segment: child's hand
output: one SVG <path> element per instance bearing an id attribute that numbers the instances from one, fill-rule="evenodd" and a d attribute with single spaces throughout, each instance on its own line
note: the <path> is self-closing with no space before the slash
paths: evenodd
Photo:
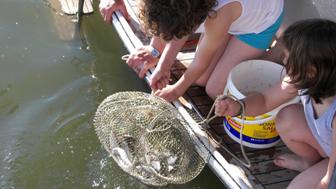
<path id="1" fill-rule="evenodd" d="M 169 102 L 171 102 L 175 100 L 183 94 L 181 94 L 179 93 L 176 88 L 175 85 L 167 85 L 165 88 L 158 90 L 154 92 L 154 95 L 158 96 L 164 99 Z"/>
<path id="2" fill-rule="evenodd" d="M 217 99 L 215 103 L 215 114 L 218 116 L 237 116 L 237 114 L 239 114 L 241 106 L 240 104 L 231 98 L 227 97 L 223 99 Z"/>
<path id="3" fill-rule="evenodd" d="M 158 59 L 157 59 L 152 56 L 151 57 L 150 51 L 148 46 L 143 46 L 138 49 L 133 53 L 130 55 L 126 62 L 138 75 L 140 78 L 144 78 L 148 69 L 153 68 L 157 63 Z"/>
<path id="4" fill-rule="evenodd" d="M 155 91 L 162 89 L 168 85 L 170 80 L 170 67 L 161 66 L 157 66 L 154 71 L 152 75 L 151 76 L 150 82 L 150 86 L 154 92 Z"/>
<path id="5" fill-rule="evenodd" d="M 123 0 L 117 0 L 119 1 L 111 0 L 100 0 L 99 8 L 101 15 L 106 23 L 111 23 L 112 19 L 112 15 L 115 11 L 120 10 L 123 15 L 126 19 L 126 20 L 130 21 L 131 19 L 126 9 L 126 7 Z"/>

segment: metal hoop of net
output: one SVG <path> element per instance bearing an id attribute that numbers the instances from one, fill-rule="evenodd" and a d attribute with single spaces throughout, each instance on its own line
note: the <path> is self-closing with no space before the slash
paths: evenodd
<path id="1" fill-rule="evenodd" d="M 166 185 L 170 183 L 179 184 L 187 182 L 193 179 L 200 173 L 204 166 L 205 162 L 195 149 L 194 145 L 185 127 L 187 123 L 175 108 L 169 103 L 159 98 L 143 92 L 119 92 L 108 97 L 99 105 L 94 118 L 94 124 L 97 135 L 100 141 L 116 162 L 123 170 L 146 184 L 158 186 Z"/>

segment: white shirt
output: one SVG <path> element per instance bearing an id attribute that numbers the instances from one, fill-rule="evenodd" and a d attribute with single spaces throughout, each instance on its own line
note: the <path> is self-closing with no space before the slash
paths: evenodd
<path id="1" fill-rule="evenodd" d="M 265 30 L 276 22 L 279 17 L 283 12 L 284 2 L 283 0 L 218 0 L 218 3 L 214 10 L 217 10 L 229 3 L 234 2 L 239 2 L 242 7 L 242 11 L 241 16 L 232 23 L 229 29 L 229 33 L 233 35 L 237 35 L 251 33 L 255 33 L 257 34 Z M 196 32 L 199 33 L 204 32 L 204 25 L 203 22 Z"/>

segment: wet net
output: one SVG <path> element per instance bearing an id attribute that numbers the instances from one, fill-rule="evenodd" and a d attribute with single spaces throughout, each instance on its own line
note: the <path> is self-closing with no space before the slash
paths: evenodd
<path id="1" fill-rule="evenodd" d="M 190 136 L 186 129 L 187 123 L 175 108 L 169 103 L 159 98 L 143 92 L 119 92 L 108 97 L 99 105 L 94 118 L 94 124 L 97 135 L 100 141 L 116 162 L 124 171 L 140 180 L 146 184 L 158 186 L 166 185 L 170 183 L 177 184 L 188 182 L 197 176 L 201 171 L 205 165 L 205 161 L 197 152 Z"/>

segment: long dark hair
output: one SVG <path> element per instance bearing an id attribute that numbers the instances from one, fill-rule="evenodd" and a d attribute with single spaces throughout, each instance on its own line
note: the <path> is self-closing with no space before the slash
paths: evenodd
<path id="1" fill-rule="evenodd" d="M 139 15 L 141 23 L 142 28 L 147 34 L 161 37 L 165 40 L 168 41 L 174 38 L 181 38 L 189 34 L 193 33 L 196 28 L 205 20 L 207 16 L 214 12 L 213 8 L 217 4 L 217 0 L 140 0 L 139 9 Z"/>
<path id="2" fill-rule="evenodd" d="M 294 23 L 285 30 L 282 38 L 285 48 L 289 51 L 289 56 L 285 66 L 289 76 L 292 79 L 290 83 L 294 84 L 299 89 L 306 89 L 304 94 L 313 98 L 317 103 L 321 103 L 321 99 L 322 99 L 336 95 L 336 23 L 332 21 L 324 19 L 309 19 Z"/>

